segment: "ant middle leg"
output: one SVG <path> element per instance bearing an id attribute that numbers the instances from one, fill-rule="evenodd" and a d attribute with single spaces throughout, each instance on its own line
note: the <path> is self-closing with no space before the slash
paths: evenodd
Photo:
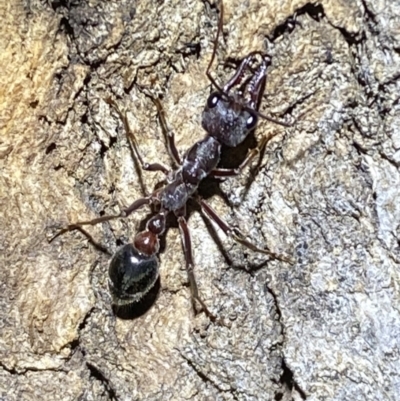
<path id="1" fill-rule="evenodd" d="M 249 241 L 245 239 L 245 237 L 239 229 L 232 227 L 221 218 L 218 215 L 214 209 L 210 206 L 202 199 L 196 199 L 200 205 L 202 210 L 208 218 L 216 223 L 226 235 L 230 237 L 237 242 L 245 246 L 253 251 L 262 253 L 267 255 L 274 259 L 282 261 L 290 264 L 294 264 L 293 260 L 290 256 L 278 254 L 268 249 L 259 248 L 255 245 Z"/>
<path id="2" fill-rule="evenodd" d="M 193 307 L 196 312 L 196 301 L 201 305 L 202 309 L 212 322 L 216 320 L 216 318 L 209 310 L 202 299 L 201 299 L 199 294 L 194 272 L 194 266 L 190 233 L 187 223 L 186 219 L 182 216 L 178 217 L 178 222 L 181 234 L 182 242 L 185 258 L 186 266 L 189 282 L 191 293 Z"/>
<path id="3" fill-rule="evenodd" d="M 167 175 L 169 174 L 170 170 L 162 164 L 158 163 L 149 163 L 145 162 L 142 156 L 140 151 L 138 142 L 133 132 L 130 127 L 128 119 L 125 111 L 123 112 L 115 101 L 110 98 L 106 98 L 106 102 L 114 108 L 118 114 L 122 121 L 126 132 L 131 149 L 135 156 L 139 162 L 143 170 L 148 171 L 160 171 Z"/>
<path id="4" fill-rule="evenodd" d="M 168 126 L 165 115 L 166 115 L 165 111 L 160 100 L 156 98 L 151 98 L 154 104 L 156 105 L 160 121 L 161 126 L 167 145 L 168 152 L 174 163 L 178 166 L 182 165 L 181 157 L 175 143 L 175 137 L 174 133 Z"/>

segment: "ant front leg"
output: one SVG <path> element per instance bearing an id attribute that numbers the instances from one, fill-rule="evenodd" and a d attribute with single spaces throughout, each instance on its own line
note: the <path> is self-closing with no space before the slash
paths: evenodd
<path id="1" fill-rule="evenodd" d="M 208 218 L 215 222 L 222 230 L 225 234 L 233 239 L 237 242 L 245 246 L 253 251 L 262 253 L 267 255 L 274 259 L 282 261 L 290 264 L 294 264 L 293 260 L 290 256 L 276 254 L 268 249 L 263 249 L 258 247 L 252 243 L 245 239 L 245 237 L 237 228 L 229 226 L 222 218 L 220 218 L 213 208 L 207 204 L 203 199 L 197 199 L 200 205 L 202 210 Z"/>
<path id="2" fill-rule="evenodd" d="M 232 177 L 240 175 L 244 169 L 246 167 L 250 164 L 255 157 L 261 153 L 266 144 L 268 140 L 264 137 L 260 144 L 260 145 L 250 151 L 243 162 L 236 168 L 216 168 L 212 170 L 209 176 L 215 178 L 219 178 Z"/>
<path id="3" fill-rule="evenodd" d="M 169 169 L 163 165 L 159 163 L 149 163 L 145 162 L 141 154 L 139 147 L 138 142 L 133 132 L 130 127 L 126 112 L 121 110 L 116 102 L 110 98 L 105 100 L 109 104 L 114 108 L 120 117 L 124 125 L 125 130 L 127 135 L 130 146 L 132 151 L 139 162 L 143 170 L 148 171 L 160 171 L 167 175 L 169 174 Z"/>
<path id="4" fill-rule="evenodd" d="M 216 168 L 212 170 L 209 176 L 215 178 L 219 178 L 232 177 L 240 175 L 243 171 L 252 161 L 255 157 L 263 153 L 263 149 L 264 150 L 267 143 L 272 137 L 276 135 L 277 134 L 267 137 L 263 137 L 258 146 L 250 151 L 247 155 L 243 162 L 236 168 L 230 168 L 232 169 L 224 168 Z"/>
<path id="5" fill-rule="evenodd" d="M 193 307 L 196 312 L 196 301 L 200 304 L 203 310 L 210 319 L 210 320 L 215 321 L 216 319 L 214 315 L 210 312 L 205 304 L 202 300 L 199 295 L 198 289 L 194 273 L 194 265 L 192 251 L 192 247 L 190 233 L 186 220 L 182 215 L 178 219 L 179 226 L 181 234 L 182 242 L 185 258 L 187 271 L 191 292 Z"/>

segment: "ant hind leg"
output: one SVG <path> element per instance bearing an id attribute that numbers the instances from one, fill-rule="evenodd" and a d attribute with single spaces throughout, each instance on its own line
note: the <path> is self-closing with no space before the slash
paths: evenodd
<path id="1" fill-rule="evenodd" d="M 99 249 L 104 248 L 103 246 L 96 243 L 90 234 L 85 231 L 82 226 L 90 225 L 92 226 L 104 222 L 120 218 L 125 218 L 135 211 L 146 205 L 151 203 L 153 197 L 147 197 L 145 198 L 141 198 L 137 200 L 133 203 L 127 208 L 123 210 L 117 215 L 107 215 L 103 216 L 90 220 L 86 221 L 82 221 L 70 224 L 58 231 L 49 241 L 50 243 L 59 236 L 67 232 L 71 231 L 78 230 L 84 234 L 96 247 L 99 247 Z"/>
<path id="2" fill-rule="evenodd" d="M 245 239 L 245 237 L 240 231 L 240 230 L 227 224 L 222 218 L 220 218 L 213 208 L 207 204 L 203 199 L 197 199 L 201 207 L 202 212 L 204 212 L 206 216 L 217 224 L 227 236 L 231 237 L 232 239 L 248 248 L 253 251 L 258 252 L 265 254 L 269 256 L 273 259 L 279 260 L 290 264 L 294 264 L 294 260 L 290 256 L 278 254 L 268 249 L 263 249 L 258 247 L 249 241 Z"/>
<path id="3" fill-rule="evenodd" d="M 192 300 L 194 309 L 196 312 L 196 301 L 201 305 L 202 309 L 212 322 L 216 320 L 216 318 L 209 310 L 202 299 L 200 297 L 194 273 L 194 266 L 191 241 L 189 228 L 187 224 L 186 219 L 181 215 L 178 219 L 179 226 L 181 234 L 183 248 L 185 257 L 187 273 L 188 275 L 191 292 Z"/>

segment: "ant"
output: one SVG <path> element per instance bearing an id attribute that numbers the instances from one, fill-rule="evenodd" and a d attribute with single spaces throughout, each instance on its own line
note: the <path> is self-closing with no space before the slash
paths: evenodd
<path id="1" fill-rule="evenodd" d="M 272 60 L 268 55 L 258 52 L 251 53 L 243 59 L 234 74 L 222 88 L 209 73 L 215 57 L 223 20 L 223 5 L 221 0 L 219 22 L 212 55 L 205 74 L 216 89 L 209 97 L 202 115 L 202 126 L 206 132 L 206 136 L 197 142 L 182 156 L 176 147 L 173 132 L 168 129 L 163 108 L 158 99 L 153 99 L 158 111 L 161 126 L 166 138 L 168 151 L 177 169 L 171 170 L 158 163 L 147 164 L 142 158 L 136 138 L 131 130 L 126 116 L 112 99 L 107 99 L 107 103 L 114 107 L 121 118 L 134 154 L 144 171 L 162 171 L 167 179 L 167 185 L 155 190 L 151 195 L 139 199 L 116 215 L 107 215 L 88 221 L 77 222 L 69 225 L 59 231 L 50 241 L 62 234 L 74 230 L 79 230 L 86 234 L 82 226 L 96 224 L 120 218 L 125 218 L 144 206 L 157 205 L 157 211 L 148 220 L 144 230 L 136 234 L 132 243 L 121 246 L 112 257 L 109 267 L 109 284 L 113 305 L 118 306 L 130 305 L 141 300 L 154 286 L 159 276 L 159 237 L 165 233 L 167 216 L 171 213 L 176 216 L 181 235 L 193 305 L 196 312 L 196 300 L 211 320 L 215 319 L 199 295 L 194 273 L 191 237 L 186 217 L 186 204 L 190 198 L 194 198 L 200 206 L 201 210 L 208 218 L 216 223 L 225 234 L 253 251 L 267 254 L 271 258 L 292 264 L 292 258 L 277 254 L 268 249 L 262 249 L 249 242 L 238 229 L 230 226 L 202 199 L 196 193 L 201 181 L 207 177 L 222 178 L 236 176 L 263 150 L 269 138 L 264 137 L 258 146 L 250 151 L 242 163 L 235 169 L 218 168 L 222 145 L 234 148 L 242 143 L 257 124 L 259 117 L 284 126 L 290 125 L 263 115 L 258 110 L 265 84 L 266 71 Z M 261 60 L 256 68 L 251 67 L 256 61 L 258 56 Z M 244 80 L 247 70 L 251 72 Z"/>

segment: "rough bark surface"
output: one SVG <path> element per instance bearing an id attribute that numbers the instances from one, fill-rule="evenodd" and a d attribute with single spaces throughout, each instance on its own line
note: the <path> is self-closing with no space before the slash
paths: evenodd
<path id="1" fill-rule="evenodd" d="M 215 2 L 195 0 L 138 1 L 12 0 L 2 4 L 0 76 L 0 253 L 0 399 L 11 400 L 397 400 L 400 393 L 400 287 L 399 276 L 400 254 L 400 104 L 400 2 L 396 0 L 323 0 L 316 4 L 302 0 L 225 1 L 224 33 L 212 71 L 220 83 L 233 72 L 223 62 L 238 60 L 253 50 L 264 50 L 273 56 L 261 109 L 266 114 L 297 123 L 289 129 L 263 121 L 251 138 L 223 158 L 224 165 L 236 165 L 261 136 L 276 132 L 258 166 L 219 185 L 204 185 L 203 194 L 226 220 L 240 227 L 260 246 L 266 244 L 275 251 L 292 254 L 297 260 L 294 266 L 268 259 L 233 243 L 203 219 L 194 206 L 190 218 L 198 284 L 203 300 L 226 324 L 212 324 L 203 314 L 193 315 L 178 229 L 172 223 L 161 251 L 159 295 L 147 312 L 134 319 L 115 319 L 111 309 L 107 282 L 108 256 L 101 253 L 79 232 L 68 233 L 49 244 L 49 239 L 61 225 L 116 212 L 155 187 L 162 176 L 140 171 L 131 154 L 121 121 L 105 101 L 111 95 L 126 111 L 146 160 L 170 163 L 154 105 L 147 94 L 162 95 L 167 117 L 182 152 L 204 135 L 199 120 L 211 86 L 204 74 L 211 55 L 218 18 Z M 140 211 L 128 219 L 87 228 L 95 240 L 113 250 L 130 240 L 149 212 Z"/>

